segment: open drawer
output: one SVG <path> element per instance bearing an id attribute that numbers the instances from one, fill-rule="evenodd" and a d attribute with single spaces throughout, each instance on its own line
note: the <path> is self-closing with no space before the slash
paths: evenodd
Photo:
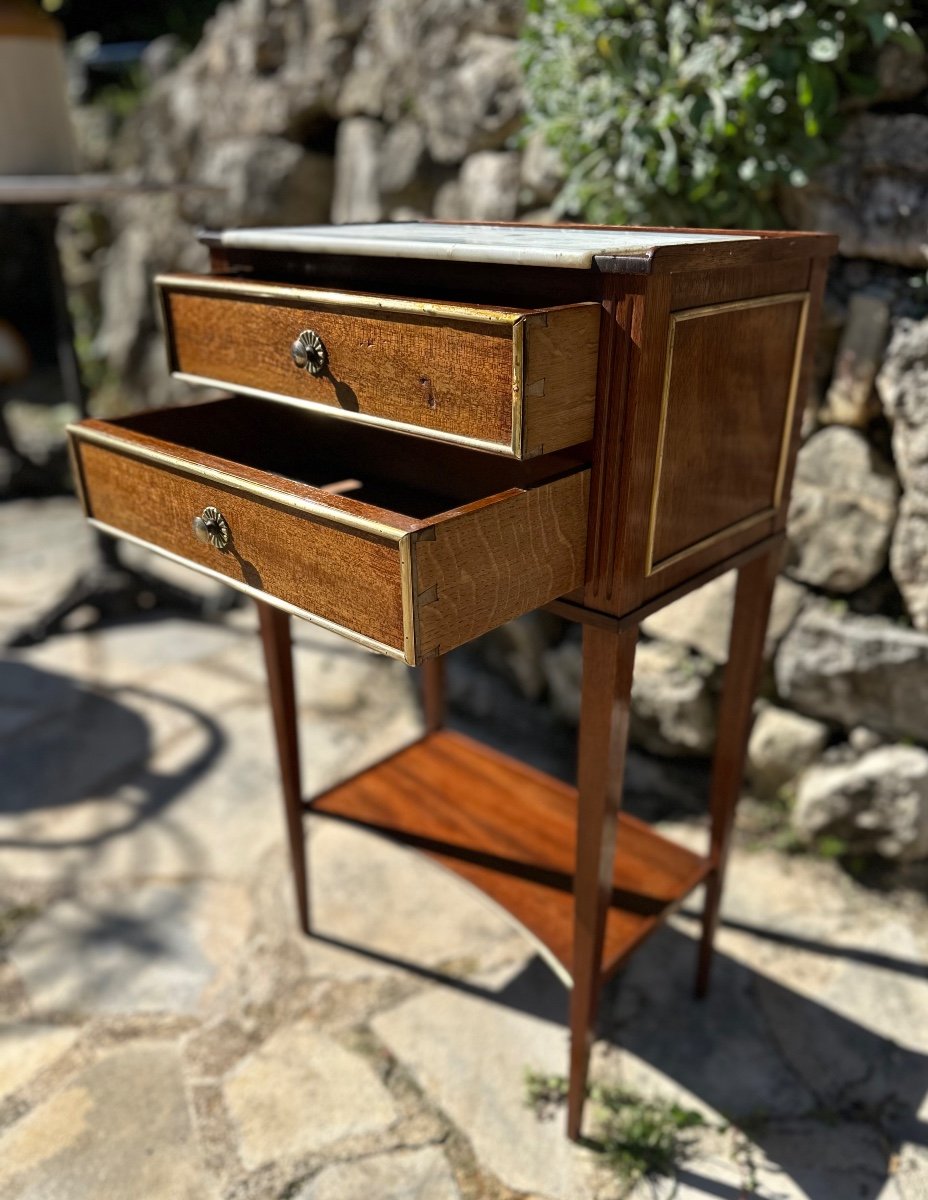
<path id="1" fill-rule="evenodd" d="M 349 428 L 320 416 L 247 397 L 234 397 L 183 408 L 159 410 L 114 421 L 87 420 L 69 428 L 78 485 L 87 516 L 103 531 L 132 539 L 268 602 L 412 664 L 452 648 L 580 586 L 583 582 L 589 484 L 588 447 L 521 463 L 453 446 L 423 443 L 379 430 Z"/>
<path id="2" fill-rule="evenodd" d="M 592 438 L 601 306 L 589 302 L 530 309 L 422 300 L 211 276 L 167 275 L 157 278 L 171 370 L 180 379 L 319 410 L 356 424 L 371 425 L 523 459 L 582 443 Z"/>

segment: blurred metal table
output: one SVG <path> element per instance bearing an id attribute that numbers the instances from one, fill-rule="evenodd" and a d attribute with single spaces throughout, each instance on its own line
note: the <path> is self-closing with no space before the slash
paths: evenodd
<path id="1" fill-rule="evenodd" d="M 70 204 L 103 202 L 144 195 L 201 193 L 219 190 L 204 185 L 170 184 L 102 174 L 0 177 L 0 206 L 20 209 L 37 230 L 42 241 L 52 301 L 56 358 L 64 401 L 83 417 L 88 416 L 87 395 L 81 374 L 56 236 L 59 210 Z M 154 573 L 126 565 L 121 561 L 118 543 L 97 534 L 95 563 L 76 578 L 49 608 L 9 638 L 7 646 L 18 647 L 37 644 L 61 630 L 70 614 L 85 606 L 96 608 L 100 620 L 126 617 L 162 605 L 197 616 L 206 616 L 235 604 L 234 593 L 223 592 L 218 600 L 207 599 L 175 586 Z M 0 418 L 0 434 L 8 441 L 5 424 Z"/>

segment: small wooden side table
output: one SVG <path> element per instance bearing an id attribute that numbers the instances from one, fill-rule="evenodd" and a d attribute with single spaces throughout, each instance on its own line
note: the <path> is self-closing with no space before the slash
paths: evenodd
<path id="1" fill-rule="evenodd" d="M 373 829 L 419 850 L 481 890 L 516 918 L 572 992 L 568 1135 L 580 1135 L 589 1058 L 602 985 L 637 946 L 701 883 L 707 890 L 696 987 L 704 993 L 785 520 L 825 270 L 836 239 L 810 234 L 414 223 L 231 232 L 208 235 L 212 274 L 159 279 L 171 368 L 183 380 L 231 388 L 233 398 L 110 422 L 84 421 L 71 431 L 86 512 L 98 529 L 153 547 L 241 590 L 258 602 L 282 780 L 299 919 L 311 931 L 303 817 L 310 812 Z M 709 848 L 695 855 L 620 810 L 636 638 L 641 618 L 732 567 L 739 576 L 712 780 Z M 443 654 L 505 621 L 542 605 L 583 624 L 583 674 L 577 786 L 571 787 L 443 727 Z M 302 796 L 288 616 L 299 615 L 421 669 L 427 728 L 421 740 L 307 802 Z"/>

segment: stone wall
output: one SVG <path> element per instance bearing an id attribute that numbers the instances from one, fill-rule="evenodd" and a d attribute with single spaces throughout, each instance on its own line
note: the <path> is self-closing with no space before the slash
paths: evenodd
<path id="1" fill-rule="evenodd" d="M 837 839 L 849 849 L 906 859 L 928 856 L 928 329 L 924 281 L 928 257 L 928 120 L 925 59 L 890 50 L 879 61 L 882 107 L 850 118 L 837 161 L 806 189 L 783 196 L 784 212 L 795 225 L 837 229 L 843 242 L 828 294 L 814 394 L 810 395 L 791 515 L 790 548 L 768 640 L 770 669 L 750 751 L 750 785 L 759 797 L 788 796 L 799 837 Z M 151 301 L 151 275 L 160 268 L 198 269 L 204 257 L 193 237 L 194 226 L 409 218 L 548 219 L 559 180 L 556 158 L 538 142 L 518 143 L 523 101 L 515 37 L 522 7 L 517 0 L 239 0 L 220 9 L 196 50 L 176 66 L 158 43 L 149 51 L 150 91 L 118 131 L 103 130 L 93 109 L 80 113 L 80 134 L 92 165 L 217 186 L 218 192 L 120 204 L 103 241 L 72 245 L 72 266 L 103 316 L 98 345 L 111 384 L 101 392 L 101 405 L 161 404 L 186 393 L 167 379 Z M 634 738 L 653 754 L 698 757 L 710 753 L 733 582 L 727 577 L 645 622 L 635 687 Z M 569 722 L 577 719 L 579 667 L 577 632 L 532 616 L 487 640 L 476 655 L 526 695 L 549 702 Z"/>

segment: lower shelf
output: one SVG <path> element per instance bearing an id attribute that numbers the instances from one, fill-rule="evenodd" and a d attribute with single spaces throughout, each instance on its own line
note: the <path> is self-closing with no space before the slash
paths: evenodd
<path id="1" fill-rule="evenodd" d="M 509 913 L 540 943 L 560 975 L 569 981 L 573 935 L 573 882 L 576 828 L 576 789 L 454 732 L 443 730 L 432 734 L 306 804 L 310 812 L 354 823 L 416 848 L 480 889 Z M 645 823 L 623 814 L 619 823 L 612 904 L 608 913 L 602 971 L 605 977 L 709 874 L 709 861 L 664 838 Z"/>

